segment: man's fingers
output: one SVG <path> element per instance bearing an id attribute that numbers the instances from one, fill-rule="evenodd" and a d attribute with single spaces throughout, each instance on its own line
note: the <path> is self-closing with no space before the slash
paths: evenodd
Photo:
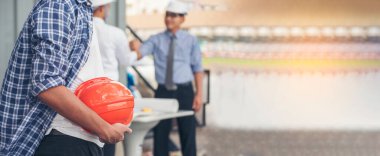
<path id="1" fill-rule="evenodd" d="M 193 109 L 196 113 L 198 111 L 197 108 L 196 104 L 193 105 Z"/>
<path id="2" fill-rule="evenodd" d="M 123 124 L 117 123 L 112 125 L 113 129 L 112 133 L 106 138 L 99 138 L 100 141 L 104 143 L 113 144 L 124 140 L 124 137 L 125 133 L 131 133 L 132 131 L 128 126 Z"/>
<path id="3" fill-rule="evenodd" d="M 124 133 L 132 133 L 132 129 L 130 129 L 128 125 L 126 125 L 119 123 L 117 123 L 113 125 L 119 132 L 123 133 L 124 136 Z"/>
<path id="4" fill-rule="evenodd" d="M 201 108 L 202 105 L 200 101 L 196 101 L 198 100 L 196 98 L 193 103 L 193 110 L 196 112 L 198 112 Z"/>
<path id="5" fill-rule="evenodd" d="M 133 130 L 129 128 L 124 132 L 130 134 L 134 131 Z"/>
<path id="6" fill-rule="evenodd" d="M 132 42 L 131 40 L 129 44 L 131 49 L 134 50 L 135 50 L 139 47 L 140 43 L 138 40 L 132 40 Z"/>
<path id="7" fill-rule="evenodd" d="M 136 43 L 135 42 L 137 41 L 133 40 L 131 41 L 130 41 L 129 45 L 132 50 L 136 50 L 136 49 L 135 46 L 136 48 Z"/>
<path id="8" fill-rule="evenodd" d="M 196 111 L 197 113 L 200 109 L 199 105 L 196 109 Z"/>

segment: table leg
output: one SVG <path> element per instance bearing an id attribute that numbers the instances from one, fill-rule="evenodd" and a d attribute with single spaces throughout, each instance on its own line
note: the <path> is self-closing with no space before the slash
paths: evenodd
<path id="1" fill-rule="evenodd" d="M 133 130 L 133 133 L 129 135 L 127 134 L 123 143 L 124 151 L 124 156 L 141 156 L 142 154 L 142 146 L 144 139 L 146 135 L 149 131 L 151 129 L 159 123 L 159 121 L 152 121 L 154 122 L 140 123 L 141 122 L 134 123 L 134 121 L 131 125 L 131 129 Z"/>

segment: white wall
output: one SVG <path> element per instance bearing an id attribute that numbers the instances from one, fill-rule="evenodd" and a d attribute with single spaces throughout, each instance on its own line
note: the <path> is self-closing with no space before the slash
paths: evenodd
<path id="1" fill-rule="evenodd" d="M 294 74 L 290 75 L 264 74 L 250 74 L 226 72 L 219 74 L 213 74 L 211 78 L 211 103 L 208 107 L 208 122 L 210 126 L 214 126 L 226 128 L 245 129 L 333 129 L 377 130 L 380 129 L 380 72 L 364 74 L 339 74 L 335 75 L 331 74 Z"/>

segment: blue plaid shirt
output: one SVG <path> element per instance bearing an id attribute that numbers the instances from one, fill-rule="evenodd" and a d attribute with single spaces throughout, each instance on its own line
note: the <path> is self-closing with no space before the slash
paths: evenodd
<path id="1" fill-rule="evenodd" d="M 33 155 L 35 151 L 56 114 L 57 113 L 37 98 L 38 94 L 50 88 L 58 86 L 65 86 L 69 87 L 80 69 L 84 64 L 88 58 L 89 44 L 92 34 L 92 14 L 91 3 L 86 0 L 40 0 L 34 7 L 27 20 L 18 38 L 11 56 L 2 86 L 1 90 L 0 111 L 0 156 L 29 156 Z"/>

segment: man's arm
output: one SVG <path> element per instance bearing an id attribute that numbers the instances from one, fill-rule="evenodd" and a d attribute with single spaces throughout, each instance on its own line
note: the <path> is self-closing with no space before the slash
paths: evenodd
<path id="1" fill-rule="evenodd" d="M 150 37 L 147 41 L 143 42 L 145 43 L 143 44 L 139 41 L 135 39 L 130 42 L 130 47 L 132 51 L 136 52 L 138 61 L 139 60 L 142 59 L 144 56 L 152 54 L 154 50 L 154 37 Z"/>
<path id="2" fill-rule="evenodd" d="M 120 141 L 124 139 L 124 132 L 132 132 L 127 126 L 119 124 L 112 126 L 105 121 L 83 103 L 69 90 L 63 86 L 56 86 L 58 87 L 51 88 L 39 94 L 38 97 L 40 100 L 48 105 L 58 113 L 73 122 L 94 133 L 100 137 L 104 142 L 111 143 L 115 143 L 116 141 Z"/>
<path id="3" fill-rule="evenodd" d="M 194 72 L 195 81 L 195 85 L 196 89 L 194 101 L 193 106 L 194 111 L 197 112 L 202 108 L 203 102 L 203 98 L 202 100 L 203 94 L 203 72 L 196 72 L 195 74 Z"/>
<path id="4" fill-rule="evenodd" d="M 126 126 L 116 125 L 111 126 L 89 109 L 71 92 L 64 86 L 67 84 L 66 79 L 69 75 L 69 65 L 68 58 L 72 49 L 70 42 L 72 41 L 73 36 L 72 31 L 76 26 L 73 19 L 76 17 L 64 2 L 47 1 L 38 11 L 32 14 L 32 20 L 31 25 L 33 30 L 31 35 L 35 43 L 32 47 L 31 51 L 33 52 L 34 56 L 32 60 L 31 79 L 32 95 L 38 98 L 54 110 L 71 121 L 95 133 L 104 141 L 108 143 L 114 143 L 123 139 L 124 131 L 130 131 Z"/>
<path id="5" fill-rule="evenodd" d="M 191 57 L 191 64 L 192 70 L 194 74 L 195 83 L 196 87 L 196 91 L 193 104 L 193 108 L 195 112 L 197 112 L 202 108 L 203 104 L 203 100 L 202 95 L 203 97 L 203 75 L 202 58 L 201 49 L 197 39 L 195 38 L 193 42 L 192 52 Z"/>

